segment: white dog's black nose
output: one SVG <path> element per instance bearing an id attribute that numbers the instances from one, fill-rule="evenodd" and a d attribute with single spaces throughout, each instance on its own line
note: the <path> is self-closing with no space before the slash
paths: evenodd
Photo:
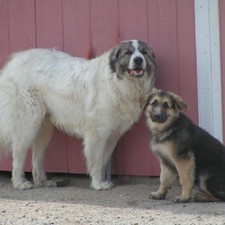
<path id="1" fill-rule="evenodd" d="M 141 65 L 143 62 L 143 58 L 142 58 L 138 56 L 134 58 L 134 62 L 138 65 Z"/>

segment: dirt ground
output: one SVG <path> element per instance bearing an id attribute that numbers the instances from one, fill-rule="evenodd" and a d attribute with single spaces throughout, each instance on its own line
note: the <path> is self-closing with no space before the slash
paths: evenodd
<path id="1" fill-rule="evenodd" d="M 158 178 L 145 178 L 144 181 L 138 179 L 130 184 L 123 184 L 117 179 L 113 181 L 118 184 L 112 190 L 106 191 L 95 191 L 89 188 L 89 178 L 85 176 L 59 175 L 50 175 L 58 179 L 65 178 L 71 182 L 66 187 L 48 188 L 36 188 L 25 191 L 20 191 L 13 189 L 10 180 L 10 173 L 0 173 L 0 225 L 16 224 L 21 225 L 27 224 L 32 225 L 64 225 L 68 224 L 97 225 L 145 225 L 164 224 L 171 225 L 202 224 L 206 225 L 225 224 L 225 203 L 196 203 L 176 204 L 172 202 L 174 196 L 179 194 L 180 188 L 177 184 L 171 191 L 166 200 L 152 200 L 148 198 L 150 192 L 156 190 L 158 186 Z"/>

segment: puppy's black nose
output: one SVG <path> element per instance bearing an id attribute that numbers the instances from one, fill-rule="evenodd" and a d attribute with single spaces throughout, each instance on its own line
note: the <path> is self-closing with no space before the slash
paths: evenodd
<path id="1" fill-rule="evenodd" d="M 138 56 L 134 58 L 134 62 L 139 65 L 141 65 L 143 61 L 143 58 L 142 58 Z"/>
<path id="2" fill-rule="evenodd" d="M 155 121 L 160 121 L 161 117 L 161 115 L 159 114 L 155 114 L 154 117 Z"/>
<path id="3" fill-rule="evenodd" d="M 163 123 L 166 122 L 167 118 L 166 114 L 160 113 L 154 113 L 151 115 L 150 116 L 153 122 L 159 123 Z"/>

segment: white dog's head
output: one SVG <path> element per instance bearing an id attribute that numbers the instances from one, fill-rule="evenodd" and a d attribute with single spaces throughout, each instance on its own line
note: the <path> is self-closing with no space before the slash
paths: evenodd
<path id="1" fill-rule="evenodd" d="M 141 41 L 137 40 L 131 40 L 129 41 L 125 41 L 121 42 L 118 46 L 113 49 L 112 50 L 110 54 L 109 61 L 110 66 L 113 73 L 116 73 L 119 78 L 122 78 L 124 74 L 125 75 L 136 78 L 140 78 L 144 76 L 146 73 L 149 77 L 154 72 L 156 68 L 155 57 L 153 52 L 151 48 L 145 43 Z"/>

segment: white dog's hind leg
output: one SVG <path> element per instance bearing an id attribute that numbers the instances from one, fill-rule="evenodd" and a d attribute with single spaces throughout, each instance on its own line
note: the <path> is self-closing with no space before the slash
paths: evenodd
<path id="1" fill-rule="evenodd" d="M 109 162 L 109 160 L 115 147 L 116 143 L 116 141 L 112 143 L 109 144 L 109 142 L 104 140 L 97 140 L 92 137 L 90 138 L 86 138 L 85 143 L 84 153 L 85 153 L 86 160 L 88 171 L 90 175 L 92 180 L 91 183 L 91 187 L 96 190 L 105 190 L 110 189 L 113 185 L 114 184 L 110 181 L 106 181 L 105 178 L 106 168 Z"/>
<path id="2" fill-rule="evenodd" d="M 30 89 L 22 91 L 19 95 L 15 96 L 15 101 L 9 104 L 9 105 L 13 103 L 12 107 L 14 107 L 11 117 L 12 124 L 11 125 L 11 138 L 13 157 L 13 165 L 12 178 L 13 186 L 18 189 L 23 190 L 32 188 L 34 186 L 30 182 L 25 179 L 24 172 L 24 166 L 28 149 L 30 148 L 37 135 L 40 128 L 42 124 L 43 116 L 45 112 L 44 107 L 39 97 L 37 90 L 30 88 Z"/>
<path id="3" fill-rule="evenodd" d="M 31 116 L 28 112 L 24 117 L 18 117 L 17 123 L 15 123 L 14 129 L 11 136 L 12 140 L 12 145 L 13 163 L 12 178 L 13 186 L 18 189 L 23 190 L 32 188 L 33 186 L 30 182 L 25 179 L 24 172 L 24 165 L 25 163 L 28 150 L 37 134 L 41 123 L 41 119 L 38 117 L 36 117 L 31 114 Z M 29 117 L 33 116 L 34 118 L 33 120 Z"/>
<path id="4" fill-rule="evenodd" d="M 33 186 L 30 182 L 25 179 L 24 171 L 24 167 L 28 150 L 36 135 L 39 128 L 38 124 L 33 123 L 29 126 L 24 125 L 29 123 L 26 120 L 25 123 L 21 117 L 21 119 L 19 125 L 20 126 L 15 126 L 15 128 L 12 134 L 12 146 L 13 162 L 12 177 L 12 181 L 14 188 L 21 190 L 29 189 L 33 187 Z"/>
<path id="5" fill-rule="evenodd" d="M 42 123 L 42 127 L 40 129 L 38 134 L 33 143 L 32 162 L 33 170 L 32 168 L 32 173 L 35 186 L 40 187 L 54 187 L 56 186 L 56 182 L 47 179 L 44 169 L 44 163 L 45 151 L 51 139 L 53 132 L 53 125 L 47 120 L 46 120 Z"/>
<path id="6" fill-rule="evenodd" d="M 25 179 L 24 172 L 24 166 L 28 149 L 28 147 L 26 148 L 20 148 L 18 145 L 18 147 L 13 149 L 13 162 L 12 179 L 13 187 L 17 189 L 22 190 L 31 189 L 33 186 L 30 182 Z"/>

